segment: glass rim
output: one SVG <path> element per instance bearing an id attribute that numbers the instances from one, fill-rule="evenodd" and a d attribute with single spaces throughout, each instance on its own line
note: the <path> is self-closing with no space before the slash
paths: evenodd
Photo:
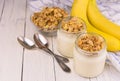
<path id="1" fill-rule="evenodd" d="M 83 31 L 86 32 L 87 27 L 85 22 L 82 18 L 75 16 L 69 16 L 71 15 L 68 16 L 64 18 L 63 18 L 61 22 L 60 22 L 58 26 L 60 26 L 57 28 L 65 33 L 70 34 L 76 34 L 83 33 Z M 74 32 L 67 32 L 67 31 L 63 29 L 61 25 L 62 25 L 62 22 L 63 21 L 67 19 L 71 19 L 72 17 L 76 17 L 80 19 L 82 21 L 83 25 L 83 30 L 80 31 L 76 33 Z"/>
<path id="2" fill-rule="evenodd" d="M 100 35 L 96 33 L 90 32 L 86 33 L 83 33 L 79 35 L 78 36 L 75 41 L 75 48 L 79 53 L 81 51 L 87 54 L 84 55 L 90 56 L 97 55 L 102 52 L 102 51 L 106 49 L 107 45 L 106 47 L 106 42 L 103 36 Z M 79 47 L 77 43 L 78 43 L 78 39 L 84 35 L 87 34 L 88 34 L 97 36 L 101 38 L 102 38 L 103 44 L 102 50 L 101 48 L 99 51 L 94 51 L 92 52 L 84 50 Z"/>

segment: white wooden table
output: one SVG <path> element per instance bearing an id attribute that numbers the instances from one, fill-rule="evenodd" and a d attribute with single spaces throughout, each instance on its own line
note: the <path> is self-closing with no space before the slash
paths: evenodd
<path id="1" fill-rule="evenodd" d="M 72 59 L 70 59 L 70 63 L 68 63 L 68 65 L 72 70 L 72 72 L 71 73 L 67 73 L 63 72 L 57 63 L 55 59 L 54 59 L 49 55 L 45 52 L 41 50 L 29 50 L 25 49 L 21 46 L 19 44 L 17 41 L 17 36 L 21 36 L 19 35 L 25 36 L 33 40 L 33 34 L 39 31 L 33 25 L 30 21 L 30 11 L 28 7 L 27 6 L 27 0 L 0 0 L 0 81 L 120 81 L 120 74 L 114 67 L 107 65 L 106 64 L 105 69 L 103 73 L 99 76 L 95 78 L 84 78 L 77 75 L 74 71 L 72 67 Z M 57 50 L 56 37 L 48 37 L 49 43 L 49 48 L 53 50 L 55 53 L 59 54 Z"/>

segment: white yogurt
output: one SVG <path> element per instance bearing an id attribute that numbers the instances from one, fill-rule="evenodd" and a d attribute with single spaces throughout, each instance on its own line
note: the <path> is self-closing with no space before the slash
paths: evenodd
<path id="1" fill-rule="evenodd" d="M 83 28 L 84 26 L 83 30 L 82 30 L 77 33 L 72 33 L 68 32 L 61 28 L 61 25 L 57 33 L 57 47 L 59 52 L 63 55 L 69 57 L 73 57 L 73 49 L 75 42 L 76 39 L 79 34 L 84 33 L 86 32 L 86 28 L 85 24 L 84 24 L 83 24 Z M 68 21 L 69 19 L 70 18 L 72 17 L 68 17 Z M 83 20 L 80 20 L 83 22 L 84 23 Z"/>
<path id="2" fill-rule="evenodd" d="M 58 31 L 57 34 L 57 39 L 58 51 L 63 55 L 69 57 L 73 57 L 73 49 L 75 40 L 77 36 L 78 35 L 73 35 L 75 34 L 71 35 L 69 34 L 67 35 L 68 34 L 61 32 L 63 31 Z"/>
<path id="3" fill-rule="evenodd" d="M 86 54 L 89 54 L 91 52 L 87 52 L 81 49 L 76 45 L 75 44 L 74 50 L 74 54 L 73 52 L 74 56 L 74 68 L 75 72 L 81 76 L 86 77 L 95 77 L 102 73 L 104 69 L 106 57 L 107 54 L 106 47 L 105 47 L 99 51 L 98 50 L 97 55 L 90 55 L 90 56 Z"/>

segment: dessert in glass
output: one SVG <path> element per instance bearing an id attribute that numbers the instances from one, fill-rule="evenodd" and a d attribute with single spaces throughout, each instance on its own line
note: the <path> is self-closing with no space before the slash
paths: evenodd
<path id="1" fill-rule="evenodd" d="M 86 26 L 84 22 L 81 18 L 77 17 L 69 16 L 68 17 L 63 19 L 60 24 L 59 27 L 58 31 L 57 32 L 57 43 L 58 51 L 63 55 L 67 57 L 73 57 L 73 49 L 75 42 L 74 44 L 75 40 L 79 34 L 87 32 L 86 31 Z"/>
<path id="2" fill-rule="evenodd" d="M 106 57 L 107 54 L 106 47 L 105 39 L 101 36 L 97 34 L 93 33 L 86 33 L 79 35 L 75 42 L 74 53 L 74 68 L 75 72 L 81 76 L 86 77 L 95 77 L 102 73 L 104 69 Z"/>

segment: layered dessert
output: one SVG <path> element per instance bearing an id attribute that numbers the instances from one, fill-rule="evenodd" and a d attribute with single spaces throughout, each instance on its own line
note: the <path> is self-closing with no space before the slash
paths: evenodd
<path id="1" fill-rule="evenodd" d="M 86 28 L 85 24 L 83 20 L 77 17 L 72 17 L 70 16 L 64 19 L 63 20 L 60 25 L 60 27 L 57 33 L 57 38 L 58 44 L 57 42 L 58 46 L 58 51 L 63 55 L 69 57 L 73 57 L 73 49 L 75 42 L 76 37 L 80 34 L 86 32 Z"/>
<path id="2" fill-rule="evenodd" d="M 103 71 L 105 63 L 107 51 L 106 50 L 106 46 L 104 38 L 97 34 L 93 33 L 84 33 L 86 34 L 81 34 L 76 40 L 74 50 L 74 66 L 75 72 L 81 76 L 86 77 L 94 77 L 98 75 Z"/>

